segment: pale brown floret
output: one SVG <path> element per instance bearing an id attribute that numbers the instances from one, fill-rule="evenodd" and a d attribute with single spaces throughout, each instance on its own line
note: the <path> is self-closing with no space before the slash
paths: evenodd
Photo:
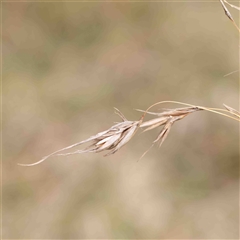
<path id="1" fill-rule="evenodd" d="M 187 116 L 189 114 L 200 110 L 204 110 L 199 107 L 187 107 L 185 108 L 169 109 L 159 113 L 153 112 L 146 112 L 149 114 L 158 116 L 159 117 L 142 123 L 140 126 L 141 128 L 145 127 L 149 127 L 142 132 L 148 131 L 160 126 L 164 125 L 163 129 L 160 132 L 158 136 L 153 142 L 150 148 L 146 151 L 144 153 L 141 158 L 149 151 L 156 142 L 159 142 L 159 147 L 160 147 L 167 137 L 171 129 L 171 128 L 175 122 L 180 120 Z M 143 112 L 145 112 L 142 110 L 137 110 Z"/>
<path id="2" fill-rule="evenodd" d="M 110 128 L 110 129 L 104 132 L 100 135 L 98 134 L 89 138 L 89 139 L 83 141 L 79 143 L 79 145 L 87 142 L 92 141 L 92 144 L 88 147 L 83 150 L 78 150 L 74 152 L 59 154 L 56 155 L 71 155 L 81 153 L 91 152 L 96 153 L 108 150 L 112 150 L 110 152 L 103 156 L 107 156 L 115 153 L 116 152 L 123 146 L 132 138 L 139 126 L 140 121 L 123 121 L 125 122 L 118 123 Z"/>
<path id="3" fill-rule="evenodd" d="M 159 118 L 153 119 L 142 123 L 140 126 L 141 128 L 145 127 L 149 127 L 147 128 L 142 132 L 148 131 L 155 128 L 160 126 L 166 124 L 166 122 L 169 120 L 165 117 L 161 117 Z"/>
<path id="4" fill-rule="evenodd" d="M 142 121 L 142 117 L 139 121 L 128 121 L 125 117 L 119 110 L 115 108 L 115 113 L 119 115 L 123 121 L 123 122 L 118 123 L 113 126 L 109 129 L 92 136 L 87 139 L 67 147 L 59 150 L 51 154 L 46 156 L 39 161 L 35 163 L 31 164 L 18 164 L 24 166 L 31 166 L 36 165 L 44 161 L 50 157 L 54 155 L 60 155 L 64 156 L 69 155 L 90 152 L 96 153 L 104 151 L 111 150 L 105 156 L 113 154 L 126 144 L 134 135 L 138 129 Z M 61 152 L 83 144 L 91 142 L 90 146 L 89 146 L 83 150 L 78 150 L 74 152 L 64 153 L 59 153 Z"/>

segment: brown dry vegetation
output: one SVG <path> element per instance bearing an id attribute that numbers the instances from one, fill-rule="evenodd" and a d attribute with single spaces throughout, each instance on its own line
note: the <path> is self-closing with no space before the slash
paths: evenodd
<path id="1" fill-rule="evenodd" d="M 156 128 L 143 134 L 136 133 L 131 141 L 116 154 L 105 158 L 100 154 L 86 154 L 66 156 L 54 156 L 43 164 L 29 168 L 18 167 L 17 163 L 31 163 L 56 150 L 87 138 L 112 126 L 113 119 L 112 110 L 116 106 L 132 123 L 142 115 L 133 108 L 145 109 L 153 103 L 168 99 L 186 102 L 199 106 L 221 107 L 222 103 L 227 104 L 227 110 L 238 109 L 239 92 L 238 73 L 222 77 L 238 68 L 238 33 L 224 15 L 219 2 L 192 2 L 152 3 L 19 3 L 3 3 L 3 175 L 3 238 L 45 239 L 115 238 L 215 239 L 237 239 L 239 235 L 239 149 L 238 122 L 202 111 L 191 114 L 175 125 L 161 148 L 152 148 L 144 158 L 136 162 L 157 136 Z M 236 22 L 238 18 L 236 11 L 230 11 Z M 170 103 L 159 107 L 174 108 Z M 150 115 L 146 115 L 145 121 L 151 121 Z"/>

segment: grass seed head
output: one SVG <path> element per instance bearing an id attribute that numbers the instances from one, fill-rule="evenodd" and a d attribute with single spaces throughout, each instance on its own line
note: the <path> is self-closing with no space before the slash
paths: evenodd
<path id="1" fill-rule="evenodd" d="M 128 142 L 129 142 L 139 128 L 142 121 L 142 117 L 139 121 L 128 121 L 125 117 L 119 110 L 115 108 L 115 113 L 121 116 L 122 122 L 116 124 L 107 130 L 96 134 L 96 135 L 92 136 L 87 139 L 69 146 L 61 149 L 46 156 L 39 161 L 32 164 L 18 164 L 24 166 L 31 166 L 36 165 L 44 161 L 53 155 L 62 156 L 85 153 L 96 153 L 109 150 L 109 151 L 105 156 L 113 154 L 116 152 Z M 72 148 L 90 142 L 89 146 L 82 150 L 78 150 L 73 152 L 65 153 L 61 153 L 62 151 L 67 150 Z"/>

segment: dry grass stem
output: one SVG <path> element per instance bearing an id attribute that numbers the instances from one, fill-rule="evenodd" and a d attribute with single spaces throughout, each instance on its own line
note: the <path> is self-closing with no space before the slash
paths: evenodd
<path id="1" fill-rule="evenodd" d="M 223 104 L 226 109 L 233 115 L 239 118 L 240 118 L 240 112 L 230 107 L 225 104 Z"/>
<path id="2" fill-rule="evenodd" d="M 233 74 L 237 72 L 239 72 L 239 70 L 234 70 L 236 71 L 233 71 L 223 76 L 224 77 L 226 77 Z"/>
<path id="3" fill-rule="evenodd" d="M 143 132 L 151 130 L 161 126 L 164 126 L 157 137 L 153 142 L 151 146 L 142 156 L 143 157 L 150 149 L 154 144 L 158 142 L 160 147 L 167 137 L 174 123 L 184 118 L 190 114 L 197 111 L 203 110 L 215 113 L 235 120 L 240 121 L 240 113 L 236 110 L 226 105 L 224 105 L 226 109 L 208 108 L 179 102 L 171 101 L 161 101 L 163 102 L 158 102 L 150 106 L 146 111 L 138 110 L 143 113 L 139 121 L 129 121 L 119 110 L 115 108 L 115 113 L 121 117 L 122 122 L 116 124 L 111 127 L 107 130 L 99 133 L 84 140 L 54 152 L 46 156 L 39 161 L 31 164 L 18 164 L 24 166 L 33 166 L 39 164 L 47 159 L 52 156 L 64 156 L 76 154 L 87 153 L 98 153 L 103 151 L 107 151 L 109 152 L 103 156 L 107 156 L 113 154 L 130 141 L 130 140 L 135 134 L 139 128 L 146 128 Z M 155 106 L 164 103 L 169 103 L 180 104 L 188 107 L 169 109 L 165 110 L 162 112 L 149 112 L 150 109 Z M 66 153 L 61 153 L 64 151 L 81 145 L 89 142 L 89 146 L 84 149 Z M 153 119 L 143 122 L 144 118 L 147 114 L 156 116 Z M 221 112 L 226 112 L 232 115 L 230 115 Z"/>
<path id="4" fill-rule="evenodd" d="M 240 10 L 240 7 L 238 7 L 234 5 L 229 3 L 225 0 L 223 0 L 223 1 L 233 8 L 238 9 L 236 10 Z"/>
<path id="5" fill-rule="evenodd" d="M 224 0 L 219 0 L 222 6 L 227 17 L 231 20 L 234 25 L 238 30 L 240 33 L 240 30 L 238 26 L 234 20 L 231 14 L 227 8 L 225 4 L 225 3 L 232 7 L 233 8 L 238 9 L 236 10 L 240 10 L 240 8 L 232 4 L 228 3 L 228 1 Z"/>

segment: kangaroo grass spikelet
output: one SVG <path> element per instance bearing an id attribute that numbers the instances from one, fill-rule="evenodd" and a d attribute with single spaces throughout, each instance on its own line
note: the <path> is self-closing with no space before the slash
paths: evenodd
<path id="1" fill-rule="evenodd" d="M 204 107 L 200 106 L 196 106 L 189 104 L 180 102 L 172 101 L 161 101 L 163 102 L 158 102 L 152 105 L 145 111 L 136 109 L 143 113 L 141 117 L 138 121 L 131 121 L 127 120 L 125 116 L 115 107 L 115 113 L 120 116 L 123 122 L 117 123 L 108 129 L 88 138 L 88 139 L 79 142 L 69 146 L 56 151 L 44 157 L 40 160 L 34 163 L 30 164 L 18 164 L 21 166 L 31 166 L 38 165 L 52 156 L 64 156 L 76 154 L 87 153 L 98 153 L 103 151 L 107 151 L 109 152 L 103 156 L 107 156 L 115 153 L 116 152 L 127 143 L 128 143 L 138 130 L 139 128 L 143 128 L 147 127 L 143 132 L 149 131 L 158 127 L 163 126 L 162 130 L 160 132 L 157 137 L 153 142 L 150 148 L 146 151 L 144 153 L 141 158 L 152 148 L 154 144 L 158 142 L 159 146 L 160 147 L 167 137 L 174 123 L 184 118 L 190 114 L 202 110 L 207 111 L 221 115 L 232 119 L 240 122 L 240 112 L 224 104 L 225 109 L 211 108 Z M 168 109 L 162 112 L 149 112 L 150 109 L 157 105 L 163 104 L 166 103 L 178 104 L 188 106 L 181 108 Z M 64 151 L 81 145 L 86 143 L 90 143 L 90 145 L 84 149 L 66 153 L 61 153 Z M 143 122 L 146 114 L 152 115 L 157 116 L 150 120 Z"/>
<path id="2" fill-rule="evenodd" d="M 113 126 L 107 130 L 99 133 L 87 139 L 77 143 L 61 149 L 46 156 L 39 161 L 31 164 L 18 164 L 24 166 L 33 166 L 38 164 L 44 161 L 53 155 L 62 156 L 91 152 L 96 153 L 108 150 L 110 150 L 105 156 L 113 154 L 126 144 L 134 135 L 138 129 L 143 119 L 142 117 L 139 121 L 128 121 L 125 117 L 119 110 L 115 108 L 115 113 L 120 116 L 123 122 L 118 123 Z M 89 146 L 82 150 L 78 150 L 74 152 L 64 153 L 59 153 L 61 152 L 83 144 L 88 142 L 92 143 Z"/>

